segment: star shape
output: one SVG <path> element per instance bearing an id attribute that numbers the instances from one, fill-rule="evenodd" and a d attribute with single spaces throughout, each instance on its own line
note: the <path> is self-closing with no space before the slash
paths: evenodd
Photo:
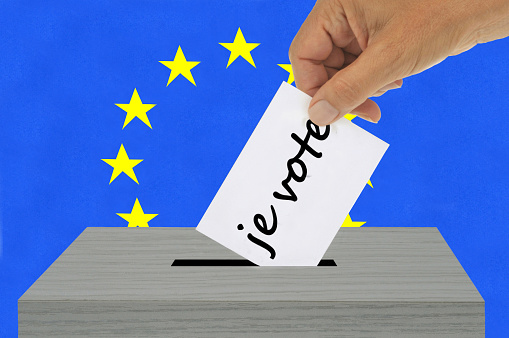
<path id="1" fill-rule="evenodd" d="M 289 73 L 289 76 L 287 82 L 288 84 L 292 84 L 294 81 L 294 77 L 292 68 L 291 64 L 278 64 L 278 66 L 279 66 L 285 70 Z"/>
<path id="2" fill-rule="evenodd" d="M 152 129 L 151 125 L 146 113 L 157 104 L 143 104 L 138 93 L 136 88 L 135 88 L 131 98 L 129 104 L 114 104 L 126 112 L 126 116 L 122 130 L 136 117 L 139 119 Z"/>
<path id="3" fill-rule="evenodd" d="M 128 227 L 149 227 L 148 222 L 159 214 L 146 214 L 144 213 L 137 197 L 132 209 L 131 213 L 117 213 L 117 215 L 121 217 L 128 222 Z"/>
<path id="4" fill-rule="evenodd" d="M 181 49 L 180 44 L 173 61 L 158 61 L 168 68 L 171 69 L 170 76 L 168 80 L 167 86 L 179 75 L 183 76 L 194 85 L 197 86 L 192 75 L 191 70 L 193 68 L 201 62 L 195 61 L 187 61 L 184 54 Z"/>
<path id="5" fill-rule="evenodd" d="M 233 43 L 218 43 L 227 49 L 231 52 L 226 69 L 234 61 L 240 56 L 241 56 L 254 67 L 256 67 L 250 52 L 257 47 L 261 43 L 247 43 L 239 26 Z"/>
<path id="6" fill-rule="evenodd" d="M 367 222 L 353 222 L 349 214 L 348 214 L 342 225 L 342 227 L 360 227 Z"/>
<path id="7" fill-rule="evenodd" d="M 114 168 L 111 177 L 109 184 L 114 180 L 123 172 L 138 184 L 139 184 L 134 172 L 133 168 L 144 160 L 136 159 L 129 159 L 129 158 L 122 143 L 115 159 L 101 159 L 105 162 Z"/>

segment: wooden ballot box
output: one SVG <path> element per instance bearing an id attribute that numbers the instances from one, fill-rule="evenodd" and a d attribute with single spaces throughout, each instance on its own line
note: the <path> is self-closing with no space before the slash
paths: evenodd
<path id="1" fill-rule="evenodd" d="M 318 267 L 258 267 L 191 228 L 87 228 L 25 293 L 18 301 L 19 333 L 20 337 L 114 337 L 428 337 L 484 337 L 484 301 L 436 228 L 341 228 Z"/>

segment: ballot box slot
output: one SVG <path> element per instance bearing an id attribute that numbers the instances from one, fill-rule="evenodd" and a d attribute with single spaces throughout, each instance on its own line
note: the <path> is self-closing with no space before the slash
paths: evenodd
<path id="1" fill-rule="evenodd" d="M 248 260 L 242 259 L 175 259 L 171 266 L 259 266 L 254 263 Z M 318 267 L 328 266 L 337 266 L 333 259 L 324 259 L 319 262 Z"/>

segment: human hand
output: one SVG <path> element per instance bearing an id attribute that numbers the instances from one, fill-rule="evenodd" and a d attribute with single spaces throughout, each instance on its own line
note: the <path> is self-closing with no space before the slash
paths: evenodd
<path id="1" fill-rule="evenodd" d="M 350 113 L 372 122 L 378 122 L 381 116 L 380 109 L 369 97 L 382 95 L 385 91 L 401 87 L 403 78 L 419 73 L 442 61 L 449 56 L 464 52 L 479 43 L 486 42 L 509 35 L 509 1 L 503 0 L 318 0 L 291 44 L 289 55 L 297 87 L 313 97 L 309 107 L 309 117 L 316 125 L 327 125 Z"/>

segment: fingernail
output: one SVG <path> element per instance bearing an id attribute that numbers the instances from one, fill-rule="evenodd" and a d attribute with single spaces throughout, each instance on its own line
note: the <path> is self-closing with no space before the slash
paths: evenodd
<path id="1" fill-rule="evenodd" d="M 321 125 L 327 125 L 339 115 L 339 111 L 335 109 L 332 105 L 325 100 L 320 100 L 311 107 L 308 112 L 311 119 L 314 123 Z"/>
<path id="2" fill-rule="evenodd" d="M 379 120 L 376 120 L 376 121 L 369 116 L 360 115 L 356 115 L 360 118 L 372 123 L 376 123 L 374 124 L 378 123 Z M 355 114 L 355 111 L 354 112 Z"/>

